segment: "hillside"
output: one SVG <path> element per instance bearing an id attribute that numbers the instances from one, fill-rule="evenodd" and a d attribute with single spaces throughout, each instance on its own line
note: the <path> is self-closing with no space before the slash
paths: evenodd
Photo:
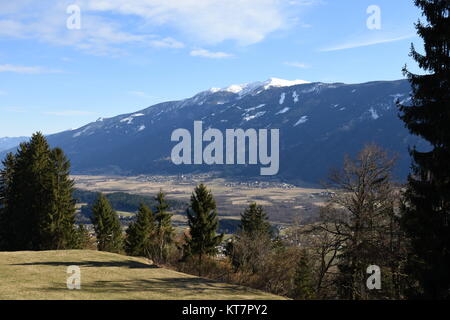
<path id="1" fill-rule="evenodd" d="M 154 299 L 161 300 L 184 299 L 217 299 L 221 300 L 238 299 L 281 299 L 283 298 L 252 289 L 208 280 L 162 268 L 149 264 L 148 260 L 104 252 L 85 250 L 21 252 L 0 252 L 0 299 L 81 299 L 85 300 L 110 299 Z M 66 268 L 71 265 L 78 265 L 81 270 L 81 290 L 71 290 L 67 289 L 66 281 L 68 276 Z"/>

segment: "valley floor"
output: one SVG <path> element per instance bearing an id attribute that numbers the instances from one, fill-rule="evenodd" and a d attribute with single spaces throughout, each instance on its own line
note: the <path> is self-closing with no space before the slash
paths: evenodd
<path id="1" fill-rule="evenodd" d="M 267 182 L 255 180 L 251 181 L 234 181 L 211 177 L 205 174 L 196 176 L 132 176 L 128 177 L 114 176 L 99 176 L 77 175 L 71 177 L 75 180 L 75 187 L 84 190 L 107 193 L 116 192 L 124 192 L 128 193 L 154 196 L 161 188 L 167 195 L 167 199 L 177 200 L 187 204 L 194 189 L 199 183 L 204 183 L 212 192 L 216 200 L 219 217 L 231 219 L 240 219 L 240 215 L 253 200 L 264 207 L 272 224 L 282 226 L 290 226 L 294 220 L 299 219 L 304 223 L 317 216 L 318 210 L 328 198 L 325 189 L 315 188 L 304 188 L 280 182 Z M 175 214 L 174 219 L 186 222 L 183 210 L 180 215 Z"/>

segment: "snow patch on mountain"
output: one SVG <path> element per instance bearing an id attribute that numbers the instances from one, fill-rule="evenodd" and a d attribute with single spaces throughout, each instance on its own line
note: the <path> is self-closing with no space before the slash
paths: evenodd
<path id="1" fill-rule="evenodd" d="M 211 93 L 216 93 L 222 90 L 220 89 L 222 88 L 218 88 L 212 87 L 214 88 L 210 88 L 209 91 Z"/>
<path id="2" fill-rule="evenodd" d="M 299 100 L 299 96 L 296 91 L 293 91 L 292 95 L 294 103 L 297 103 Z"/>
<path id="3" fill-rule="evenodd" d="M 266 113 L 266 111 L 263 111 L 259 112 L 253 115 L 248 115 L 243 118 L 244 121 L 249 121 L 262 116 Z"/>
<path id="4" fill-rule="evenodd" d="M 279 104 L 282 105 L 283 104 L 285 100 L 286 94 L 283 92 L 280 97 Z"/>
<path id="5" fill-rule="evenodd" d="M 373 120 L 376 120 L 380 117 L 379 116 L 375 109 L 371 108 L 370 107 L 369 111 Z"/>
<path id="6" fill-rule="evenodd" d="M 228 87 L 223 90 L 224 91 L 230 92 L 233 93 L 237 93 L 235 94 L 242 92 L 244 89 L 245 91 L 246 85 L 232 85 Z"/>
<path id="7" fill-rule="evenodd" d="M 122 122 L 127 122 L 127 124 L 131 124 L 133 121 L 135 117 L 145 116 L 143 115 L 145 114 L 139 113 L 135 113 L 137 114 L 133 114 L 128 117 L 127 117 L 119 121 Z"/>
<path id="8" fill-rule="evenodd" d="M 255 107 L 252 107 L 244 110 L 247 112 L 250 112 L 263 107 L 265 106 L 265 104 L 261 104 Z"/>
<path id="9" fill-rule="evenodd" d="M 283 114 L 289 111 L 291 109 L 288 107 L 286 107 L 276 113 L 275 115 Z"/>
<path id="10" fill-rule="evenodd" d="M 405 104 L 412 101 L 412 98 L 410 97 L 408 97 L 404 99 L 399 102 L 401 106 L 402 105 L 407 105 Z"/>
<path id="11" fill-rule="evenodd" d="M 316 83 L 310 87 L 301 91 L 303 94 L 307 94 L 312 93 L 319 94 L 321 90 L 325 85 L 321 83 Z"/>
<path id="12" fill-rule="evenodd" d="M 393 102 L 395 103 L 401 98 L 405 95 L 404 94 L 398 93 L 397 94 L 393 94 L 389 96 L 392 97 L 393 97 Z"/>
<path id="13" fill-rule="evenodd" d="M 308 116 L 303 116 L 294 124 L 294 128 L 295 127 L 299 125 L 307 122 L 308 120 Z"/>
<path id="14" fill-rule="evenodd" d="M 264 82 L 264 89 L 267 89 L 271 87 L 288 87 L 303 84 L 307 84 L 311 83 L 309 81 L 301 80 L 293 80 L 293 81 L 276 78 L 270 78 Z"/>
<path id="15" fill-rule="evenodd" d="M 93 134 L 95 132 L 91 131 L 89 134 L 88 131 L 92 129 L 93 129 L 91 125 L 86 126 L 83 130 L 82 130 L 75 133 L 72 137 L 74 138 L 78 137 L 82 135 L 88 134 L 89 135 Z"/>

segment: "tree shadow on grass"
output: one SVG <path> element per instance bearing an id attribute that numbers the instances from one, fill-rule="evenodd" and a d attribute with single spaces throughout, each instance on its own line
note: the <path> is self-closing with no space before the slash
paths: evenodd
<path id="1" fill-rule="evenodd" d="M 122 267 L 134 269 L 139 269 L 160 268 L 157 266 L 143 263 L 129 260 L 130 261 L 82 261 L 64 262 L 60 261 L 40 262 L 35 262 L 16 264 L 12 264 L 15 266 L 68 266 L 75 265 L 81 267 Z"/>
<path id="2" fill-rule="evenodd" d="M 81 291 L 89 293 L 102 294 L 135 293 L 139 292 L 147 294 L 151 297 L 156 297 L 160 295 L 165 296 L 169 295 L 176 299 L 187 295 L 206 294 L 205 298 L 214 298 L 214 295 L 221 295 L 238 296 L 244 294 L 250 294 L 256 297 L 264 294 L 249 288 L 226 284 L 202 278 L 190 278 L 172 277 L 171 278 L 149 279 L 116 280 L 118 281 L 101 280 L 82 284 Z M 46 291 L 67 291 L 67 288 L 56 286 L 55 287 L 42 289 Z"/>

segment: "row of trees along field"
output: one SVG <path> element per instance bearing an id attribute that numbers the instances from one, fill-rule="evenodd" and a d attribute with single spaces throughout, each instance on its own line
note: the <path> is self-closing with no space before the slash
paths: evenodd
<path id="1" fill-rule="evenodd" d="M 156 197 L 156 207 L 152 209 L 142 203 L 134 220 L 124 235 L 116 213 L 101 193 L 92 208 L 97 249 L 146 257 L 180 271 L 193 273 L 215 279 L 240 284 L 299 299 L 392 299 L 415 298 L 450 299 L 450 126 L 450 55 L 449 0 L 414 0 L 422 10 L 427 22 L 418 22 L 416 28 L 424 41 L 425 53 L 420 55 L 412 46 L 411 55 L 427 73 L 423 75 L 416 75 L 404 70 L 412 86 L 411 105 L 399 105 L 400 116 L 409 130 L 429 142 L 429 151 L 410 150 L 414 165 L 406 185 L 397 185 L 393 183 L 391 174 L 395 159 L 376 145 L 368 145 L 354 158 L 346 158 L 342 169 L 333 171 L 326 185 L 331 195 L 320 211 L 320 217 L 316 223 L 303 225 L 299 222 L 289 230 L 282 240 L 274 236 L 263 208 L 253 203 L 242 213 L 239 231 L 226 244 L 225 256 L 217 255 L 219 245 L 223 243 L 223 235 L 217 234 L 218 218 L 215 200 L 211 192 L 202 184 L 195 188 L 187 212 L 189 230 L 177 237 L 174 230 L 164 193 L 160 192 Z M 39 250 L 84 248 L 91 240 L 84 226 L 75 226 L 75 202 L 72 196 L 74 183 L 69 177 L 70 163 L 60 148 L 51 149 L 43 135 L 37 132 L 28 143 L 21 144 L 16 154 L 7 154 L 0 175 L 0 250 Z M 367 286 L 367 268 L 370 264 L 381 267 L 382 285 L 381 290 L 369 290 Z"/>

